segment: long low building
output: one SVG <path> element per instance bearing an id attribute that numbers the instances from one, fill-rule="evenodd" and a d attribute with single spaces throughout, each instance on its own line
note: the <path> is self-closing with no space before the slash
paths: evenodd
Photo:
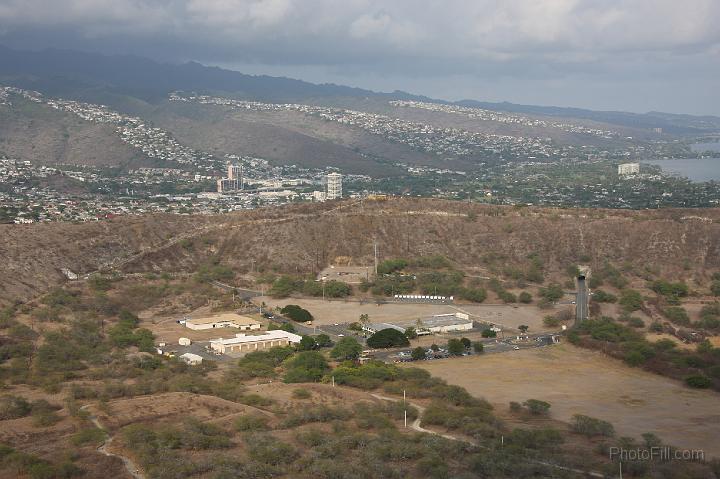
<path id="1" fill-rule="evenodd" d="M 243 333 L 238 333 L 235 337 L 226 339 L 220 338 L 216 340 L 211 340 L 210 345 L 211 349 L 222 354 L 231 353 L 239 353 L 243 354 L 249 352 L 269 349 L 273 347 L 281 347 L 299 343 L 301 339 L 300 335 L 280 330 L 271 330 L 266 333 L 258 335 L 247 335 Z"/>
<path id="2" fill-rule="evenodd" d="M 194 330 L 202 330 L 224 328 L 236 328 L 242 331 L 253 331 L 261 329 L 262 323 L 258 320 L 245 316 L 234 313 L 224 313 L 206 317 L 187 319 L 184 324 L 188 328 Z"/>
<path id="3" fill-rule="evenodd" d="M 441 314 L 415 320 L 403 320 L 380 323 L 371 323 L 362 326 L 362 330 L 372 334 L 385 329 L 394 329 L 403 333 L 409 328 L 414 328 L 419 335 L 428 334 L 432 334 L 471 330 L 474 325 L 468 314 L 458 312 L 453 313 Z"/>
<path id="4" fill-rule="evenodd" d="M 418 332 L 423 330 L 432 333 L 443 333 L 457 331 L 462 331 L 471 330 L 474 325 L 468 314 L 458 312 L 453 313 L 439 314 L 425 318 L 421 318 L 418 322 L 402 324 L 403 323 L 397 323 L 401 326 L 412 326 L 416 328 Z"/>

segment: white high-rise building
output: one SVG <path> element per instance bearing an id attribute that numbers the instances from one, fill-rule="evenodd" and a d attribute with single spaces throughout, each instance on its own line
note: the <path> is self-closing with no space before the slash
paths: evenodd
<path id="1" fill-rule="evenodd" d="M 632 175 L 640 173 L 640 167 L 639 163 L 626 163 L 618 165 L 618 175 Z"/>
<path id="2" fill-rule="evenodd" d="M 330 200 L 342 198 L 342 175 L 338 173 L 331 173 L 327 175 L 326 199 Z"/>
<path id="3" fill-rule="evenodd" d="M 237 165 L 230 163 L 228 165 L 228 179 L 233 180 L 237 180 L 240 189 L 243 187 L 243 169 L 242 165 Z"/>

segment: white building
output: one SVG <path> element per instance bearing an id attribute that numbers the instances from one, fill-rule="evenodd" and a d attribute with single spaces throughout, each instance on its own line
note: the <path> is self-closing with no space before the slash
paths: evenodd
<path id="1" fill-rule="evenodd" d="M 261 335 L 247 335 L 243 333 L 238 333 L 234 338 L 211 340 L 210 345 L 211 349 L 222 354 L 231 353 L 236 353 L 245 354 L 249 352 L 268 349 L 275 347 L 281 347 L 299 343 L 301 339 L 300 335 L 280 330 L 273 330 Z"/>
<path id="2" fill-rule="evenodd" d="M 260 321 L 233 313 L 225 313 L 207 317 L 189 319 L 185 321 L 185 326 L 190 329 L 195 330 L 200 330 L 224 328 L 236 328 L 242 331 L 249 331 L 260 330 L 262 325 Z"/>
<path id="3" fill-rule="evenodd" d="M 202 363 L 203 359 L 202 357 L 196 354 L 192 353 L 185 353 L 181 355 L 178 358 L 190 365 L 198 365 Z"/>
<path id="4" fill-rule="evenodd" d="M 427 318 L 420 319 L 420 328 L 416 323 L 415 327 L 419 329 L 428 331 L 432 333 L 443 333 L 457 331 L 465 331 L 473 329 L 473 322 L 466 313 L 455 312 L 457 313 L 440 314 Z"/>
<path id="5" fill-rule="evenodd" d="M 338 173 L 331 173 L 327 175 L 327 181 L 326 198 L 330 200 L 342 198 L 342 175 Z"/>
<path id="6" fill-rule="evenodd" d="M 624 176 L 625 175 L 632 175 L 640 173 L 640 167 L 639 163 L 625 163 L 618 166 L 618 175 Z"/>
<path id="7" fill-rule="evenodd" d="M 228 164 L 228 179 L 233 180 L 237 180 L 242 183 L 242 173 L 243 175 L 242 165 Z"/>
<path id="8" fill-rule="evenodd" d="M 314 202 L 324 202 L 326 199 L 326 193 L 323 191 L 313 191 L 312 194 L 312 198 Z"/>

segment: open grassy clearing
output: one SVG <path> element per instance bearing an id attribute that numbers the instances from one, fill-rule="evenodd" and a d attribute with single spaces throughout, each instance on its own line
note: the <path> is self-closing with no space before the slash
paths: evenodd
<path id="1" fill-rule="evenodd" d="M 653 432 L 666 442 L 679 447 L 704 449 L 709 456 L 720 457 L 720 394 L 709 391 L 692 390 L 680 383 L 636 368 L 631 368 L 602 354 L 564 344 L 555 347 L 521 351 L 498 355 L 473 356 L 445 361 L 420 362 L 412 364 L 427 370 L 433 375 L 465 388 L 473 395 L 484 397 L 499 408 L 507 408 L 508 402 L 536 398 L 552 403 L 552 417 L 568 422 L 574 414 L 583 414 L 612 422 L 620 435 L 638 437 L 645 432 Z"/>

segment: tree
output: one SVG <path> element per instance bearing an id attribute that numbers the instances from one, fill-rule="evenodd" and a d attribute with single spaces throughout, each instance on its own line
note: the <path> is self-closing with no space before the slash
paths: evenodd
<path id="1" fill-rule="evenodd" d="M 454 356 L 458 356 L 462 355 L 465 351 L 465 347 L 461 340 L 454 338 L 449 340 L 447 345 L 449 354 Z"/>
<path id="2" fill-rule="evenodd" d="M 560 320 L 556 317 L 552 315 L 548 315 L 543 318 L 543 323 L 546 327 L 550 328 L 557 327 L 560 325 Z"/>
<path id="3" fill-rule="evenodd" d="M 523 291 L 518 295 L 518 300 L 519 302 L 524 304 L 528 304 L 532 302 L 532 296 L 529 292 Z"/>
<path id="4" fill-rule="evenodd" d="M 367 314 L 361 314 L 359 318 L 359 322 L 362 327 L 367 326 L 370 322 L 369 315 Z"/>
<path id="5" fill-rule="evenodd" d="M 317 343 L 315 339 L 311 336 L 303 335 L 299 343 L 298 348 L 303 351 L 307 351 L 312 350 L 317 348 Z"/>
<path id="6" fill-rule="evenodd" d="M 414 348 L 411 353 L 411 356 L 414 361 L 425 359 L 426 355 L 426 351 L 423 347 L 417 346 L 419 347 Z"/>
<path id="7" fill-rule="evenodd" d="M 545 299 L 550 302 L 556 302 L 564 296 L 564 292 L 560 284 L 555 283 L 551 283 L 548 287 L 544 288 L 540 288 L 539 295 Z"/>
<path id="8" fill-rule="evenodd" d="M 362 346 L 356 339 L 349 337 L 342 337 L 337 343 L 330 353 L 331 357 L 335 359 L 346 360 L 353 360 L 357 359 L 362 351 Z"/>
<path id="9" fill-rule="evenodd" d="M 435 352 L 439 351 L 439 346 L 437 344 L 433 343 L 430 347 L 431 350 Z"/>
<path id="10" fill-rule="evenodd" d="M 477 354 L 483 353 L 484 351 L 484 346 L 481 342 L 477 341 L 472 343 L 473 349 L 473 351 Z"/>
<path id="11" fill-rule="evenodd" d="M 471 342 L 468 338 L 464 337 L 463 336 L 460 340 L 465 348 L 468 349 L 471 347 Z"/>
<path id="12" fill-rule="evenodd" d="M 284 315 L 293 320 L 297 322 L 303 322 L 312 321 L 313 317 L 310 312 L 306 310 L 298 305 L 289 304 L 282 308 L 280 312 Z"/>
<path id="13" fill-rule="evenodd" d="M 541 400 L 533 399 L 529 399 L 522 404 L 528 409 L 531 414 L 536 415 L 547 415 L 551 406 L 550 403 Z"/>
<path id="14" fill-rule="evenodd" d="M 328 335 L 326 334 L 320 334 L 315 337 L 316 344 L 320 347 L 329 347 L 333 345 L 332 341 Z"/>
<path id="15" fill-rule="evenodd" d="M 407 327 L 405 331 L 405 336 L 409 339 L 414 339 L 418 337 L 418 335 L 415 328 L 413 327 Z"/>
<path id="16" fill-rule="evenodd" d="M 352 292 L 352 288 L 347 284 L 339 281 L 332 280 L 325 283 L 325 296 L 336 298 L 349 296 Z"/>
<path id="17" fill-rule="evenodd" d="M 409 342 L 405 335 L 396 329 L 390 328 L 386 328 L 375 333 L 368 338 L 367 341 L 368 346 L 375 348 L 384 348 L 408 346 Z"/>
<path id="18" fill-rule="evenodd" d="M 497 333 L 491 329 L 487 328 L 489 329 L 484 329 L 481 334 L 483 338 L 495 338 L 497 335 Z"/>
<path id="19" fill-rule="evenodd" d="M 572 430 L 578 433 L 589 437 L 596 436 L 603 436 L 610 437 L 614 435 L 614 428 L 610 422 L 583 415 L 575 414 L 573 418 Z"/>
<path id="20" fill-rule="evenodd" d="M 520 333 L 526 334 L 529 328 L 529 326 L 525 325 L 521 325 L 517 328 L 522 332 Z"/>

